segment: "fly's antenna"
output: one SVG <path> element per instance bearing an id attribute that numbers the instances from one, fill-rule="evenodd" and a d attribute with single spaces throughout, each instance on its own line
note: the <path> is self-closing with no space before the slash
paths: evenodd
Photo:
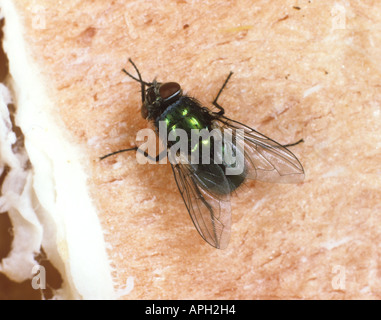
<path id="1" fill-rule="evenodd" d="M 128 72 L 123 68 L 122 71 L 131 78 L 136 81 L 140 83 L 141 85 L 142 102 L 144 102 L 145 98 L 145 86 L 149 86 L 153 84 L 143 81 L 140 73 L 134 62 L 129 57 L 129 61 L 132 65 L 136 71 L 138 75 L 138 78 L 137 78 Z"/>
<path id="2" fill-rule="evenodd" d="M 132 65 L 136 71 L 138 75 L 138 78 L 137 78 L 128 72 L 123 68 L 122 71 L 134 80 L 140 83 L 148 86 L 152 84 L 147 82 L 143 81 L 140 73 L 134 62 L 129 58 L 129 61 Z"/>

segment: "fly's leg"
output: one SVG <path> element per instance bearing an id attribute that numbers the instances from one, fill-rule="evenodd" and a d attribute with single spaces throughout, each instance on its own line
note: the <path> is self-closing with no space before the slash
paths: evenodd
<path id="1" fill-rule="evenodd" d="M 230 72 L 224 83 L 218 93 L 212 104 L 219 110 L 216 114 L 221 116 L 225 113 L 224 108 L 220 106 L 217 102 L 217 101 L 219 97 L 233 73 L 234 72 Z"/>
<path id="2" fill-rule="evenodd" d="M 300 139 L 300 140 L 294 143 L 283 145 L 282 146 L 287 148 L 288 147 L 296 146 L 297 145 L 305 141 L 302 139 Z"/>
<path id="3" fill-rule="evenodd" d="M 153 161 L 158 162 L 167 156 L 167 150 L 164 150 L 159 154 L 155 157 L 150 156 L 146 151 L 143 151 L 137 147 L 133 147 L 135 148 L 124 149 L 113 152 L 104 156 L 100 157 L 100 160 L 102 160 L 110 156 L 120 153 L 130 151 L 138 151 L 150 160 Z"/>
<path id="4" fill-rule="evenodd" d="M 106 158 L 114 155 L 120 153 L 130 151 L 134 151 L 138 150 L 138 147 L 133 147 L 135 148 L 124 149 L 113 152 L 108 154 L 101 157 L 100 156 L 100 160 L 102 160 Z"/>
<path id="5" fill-rule="evenodd" d="M 220 110 L 214 114 L 221 116 L 224 115 L 225 111 L 224 108 L 219 105 L 217 101 L 223 90 L 226 86 L 229 80 L 233 73 L 232 71 L 231 71 L 223 84 L 217 95 L 212 104 L 218 109 Z M 303 138 L 302 140 L 301 138 L 300 140 L 294 143 L 283 145 L 281 146 L 284 147 L 290 147 L 298 145 L 300 143 L 304 142 Z"/>
<path id="6" fill-rule="evenodd" d="M 155 157 L 150 156 L 147 152 L 144 152 L 139 149 L 137 149 L 140 153 L 145 154 L 143 155 L 152 161 L 158 162 L 160 161 L 166 157 L 168 152 L 167 150 L 164 150 Z"/>

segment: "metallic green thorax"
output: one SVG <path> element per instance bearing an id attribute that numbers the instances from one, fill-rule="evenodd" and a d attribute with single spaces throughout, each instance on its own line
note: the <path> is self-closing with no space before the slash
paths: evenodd
<path id="1" fill-rule="evenodd" d="M 192 100 L 188 98 L 183 97 L 171 105 L 156 119 L 155 124 L 158 129 L 158 121 L 165 121 L 167 125 L 167 129 L 168 133 L 174 129 L 180 128 L 186 131 L 190 138 L 191 130 L 194 129 L 206 129 L 210 130 L 210 119 L 209 115 L 200 108 L 197 102 Z"/>
<path id="2" fill-rule="evenodd" d="M 202 130 L 203 129 L 211 130 L 211 119 L 208 113 L 203 110 L 199 105 L 198 102 L 188 97 L 183 97 L 179 99 L 179 100 L 172 104 L 156 119 L 155 124 L 156 128 L 159 128 L 159 121 L 165 121 L 167 126 L 167 132 L 168 134 L 173 130 L 180 128 L 184 130 L 187 134 L 190 140 L 191 136 L 191 130 L 194 129 Z M 172 142 L 168 141 L 169 148 Z"/>

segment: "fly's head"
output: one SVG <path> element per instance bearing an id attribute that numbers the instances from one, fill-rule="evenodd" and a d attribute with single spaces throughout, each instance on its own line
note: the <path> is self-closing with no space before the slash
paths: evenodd
<path id="1" fill-rule="evenodd" d="M 145 82 L 142 78 L 140 73 L 133 61 L 130 58 L 129 61 L 137 72 L 137 77 L 131 74 L 124 69 L 121 70 L 135 81 L 139 82 L 141 86 L 142 102 L 141 110 L 141 114 L 144 119 L 150 120 L 154 120 L 163 113 L 166 108 L 173 103 L 179 100 L 182 96 L 182 91 L 181 87 L 178 83 L 174 82 L 170 82 L 162 83 L 156 81 L 156 79 L 151 82 Z"/>
<path id="2" fill-rule="evenodd" d="M 155 80 L 151 83 L 150 83 L 148 88 L 144 94 L 144 98 L 141 109 L 141 114 L 143 118 L 149 120 L 153 120 L 157 118 L 161 114 L 162 114 L 167 107 L 177 101 L 182 97 L 182 90 L 180 85 L 176 82 L 172 82 L 160 83 Z"/>

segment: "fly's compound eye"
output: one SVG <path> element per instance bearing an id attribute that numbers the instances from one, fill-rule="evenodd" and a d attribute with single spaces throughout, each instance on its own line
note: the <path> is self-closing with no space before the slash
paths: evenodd
<path id="1" fill-rule="evenodd" d="M 182 90 L 179 84 L 174 82 L 167 82 L 169 83 L 164 83 L 160 86 L 159 91 L 160 97 L 164 100 L 169 100 L 179 95 L 181 95 Z"/>

